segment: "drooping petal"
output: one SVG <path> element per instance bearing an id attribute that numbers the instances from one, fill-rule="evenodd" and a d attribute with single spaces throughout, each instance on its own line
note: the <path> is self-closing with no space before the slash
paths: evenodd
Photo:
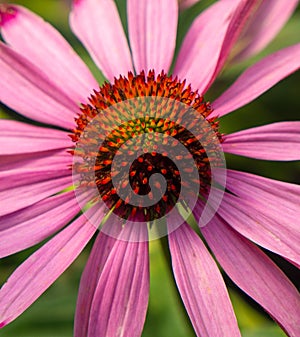
<path id="1" fill-rule="evenodd" d="M 111 252 L 112 248 L 117 240 L 113 237 L 100 232 L 96 239 L 91 252 L 87 263 L 81 278 L 80 287 L 78 293 L 78 298 L 76 308 L 74 332 L 74 337 L 82 337 L 87 336 L 90 316 L 91 307 L 93 302 L 95 291 L 100 277 L 108 257 Z"/>
<path id="2" fill-rule="evenodd" d="M 240 334 L 228 294 L 223 280 L 217 266 L 201 240 L 193 230 L 185 223 L 176 230 L 169 234 L 169 243 L 172 259 L 173 270 L 178 288 L 197 335 L 203 337 L 227 337 L 240 336 Z"/>
<path id="3" fill-rule="evenodd" d="M 299 194 L 300 196 L 300 185 L 279 181 L 245 172 L 231 170 L 227 170 L 227 188 L 236 195 L 245 199 L 255 201 L 259 199 L 260 202 L 268 205 L 268 207 L 273 207 L 283 214 L 293 214 L 296 218 L 298 215 L 297 213 L 300 206 Z"/>
<path id="4" fill-rule="evenodd" d="M 229 170 L 227 172 L 227 179 L 226 186 L 228 190 L 239 197 L 249 201 L 255 207 L 257 205 L 267 205 L 263 211 L 264 215 L 281 223 L 282 226 L 287 226 L 287 230 L 295 234 L 295 236 L 299 235 L 299 230 L 297 229 L 299 221 L 299 214 L 300 202 L 299 198 L 300 192 L 300 185 L 289 183 L 279 181 L 267 178 L 244 172 Z"/>
<path id="5" fill-rule="evenodd" d="M 23 170 L 21 167 L 19 170 L 11 170 L 2 172 L 1 177 L 0 191 L 3 192 L 7 191 L 11 188 L 15 188 L 23 186 L 28 186 L 38 182 L 42 182 L 53 179 L 67 176 L 71 175 L 70 167 L 55 167 L 51 170 L 48 170 L 47 167 L 32 168 Z"/>
<path id="6" fill-rule="evenodd" d="M 234 1 L 220 1 L 210 7 L 195 19 L 183 42 L 175 66 L 174 73 L 191 84 L 203 94 L 208 88 L 223 65 L 230 51 L 231 47 L 238 37 L 240 32 L 257 1 L 250 0 Z"/>
<path id="7" fill-rule="evenodd" d="M 1 32 L 4 39 L 17 52 L 33 63 L 57 86 L 72 100 L 79 103 L 85 103 L 88 97 L 98 86 L 96 81 L 84 63 L 57 30 L 43 20 L 38 16 L 21 6 L 7 5 L 5 10 L 11 14 L 6 14 L 6 20 L 0 20 Z M 5 7 L 2 7 L 3 14 Z"/>
<path id="8" fill-rule="evenodd" d="M 118 12 L 117 8 L 113 0 L 73 0 L 73 8 L 70 17 L 70 24 L 73 31 L 86 48 L 97 65 L 109 81 L 113 81 L 114 77 L 118 77 L 121 73 L 127 75 L 128 71 L 133 71 L 130 52 L 126 38 Z"/>
<path id="9" fill-rule="evenodd" d="M 249 68 L 213 103 L 214 113 L 213 111 L 212 116 L 222 116 L 243 106 L 255 99 L 283 79 L 300 68 L 300 44 L 296 44 L 276 52 L 266 57 Z"/>
<path id="10" fill-rule="evenodd" d="M 296 337 L 300 335 L 300 297 L 298 292 L 294 286 L 280 269 L 258 248 L 252 243 L 236 232 L 216 216 L 211 223 L 201 229 L 206 240 L 222 267 L 232 280 L 243 290 L 257 302 L 282 326 L 289 336 Z"/>
<path id="11" fill-rule="evenodd" d="M 10 255 L 32 246 L 42 241 L 64 227 L 70 221 L 80 212 L 80 208 L 75 197 L 74 192 L 67 192 L 43 200 L 31 206 L 13 213 L 0 217 L 0 233 L 1 239 L 0 254 L 0 258 Z"/>
<path id="12" fill-rule="evenodd" d="M 58 170 L 66 168 L 71 166 L 73 158 L 65 149 L 63 150 L 55 150 L 29 153 L 10 155 L 0 155 L 0 172 L 5 172 L 5 171 L 17 174 L 41 169 L 42 170 L 48 170 L 52 171 L 56 169 Z"/>
<path id="13" fill-rule="evenodd" d="M 145 237 L 145 228 L 136 229 L 132 229 L 125 225 L 121 234 L 120 239 L 115 242 L 106 261 L 100 276 L 98 282 L 91 307 L 88 331 L 88 335 L 78 335 L 78 337 L 88 336 L 89 337 L 115 336 L 124 337 L 126 336 L 139 337 L 142 331 L 145 319 L 148 302 L 149 286 L 149 269 L 148 242 L 144 241 Z M 141 236 L 141 242 L 132 242 L 130 237 L 135 238 Z"/>
<path id="14" fill-rule="evenodd" d="M 40 122 L 59 126 L 66 129 L 68 128 L 72 129 L 75 124 L 74 118 L 76 113 L 80 111 L 76 103 L 69 99 L 58 87 L 53 84 L 49 78 L 32 63 L 0 41 L 0 64 L 1 82 L 0 101 L 20 113 L 29 118 L 36 120 Z"/>
<path id="15" fill-rule="evenodd" d="M 224 141 L 222 145 L 224 151 L 229 153 L 265 160 L 277 160 L 281 161 L 300 160 L 300 122 L 281 122 L 252 128 L 224 136 Z"/>
<path id="16" fill-rule="evenodd" d="M 128 26 L 130 41 L 135 69 L 138 73 L 143 70 L 147 73 L 149 69 L 154 69 L 158 74 L 163 70 L 168 71 L 171 64 L 175 48 L 177 28 L 178 12 L 178 4 L 177 0 L 129 0 L 127 4 Z"/>
<path id="17" fill-rule="evenodd" d="M 14 179 L 1 179 L 0 186 L 0 202 L 2 206 L 0 210 L 0 216 L 14 212 L 31 205 L 43 199 L 61 191 L 66 188 L 72 186 L 73 182 L 71 173 L 69 172 L 58 175 L 58 173 L 54 171 L 49 173 L 41 172 L 39 174 L 31 172 L 22 174 L 22 176 L 14 176 Z"/>
<path id="18" fill-rule="evenodd" d="M 295 213 L 293 217 L 289 213 L 285 214 L 281 214 L 273 208 L 260 201 L 258 193 L 256 201 L 237 197 L 228 193 L 225 193 L 220 207 L 218 212 L 223 219 L 238 232 L 252 241 L 267 249 L 276 253 L 293 262 L 298 265 L 300 264 L 300 249 L 299 245 L 300 237 L 300 230 L 299 223 L 295 221 Z"/>
<path id="19" fill-rule="evenodd" d="M 15 187 L 46 180 L 49 178 L 51 179 L 57 177 L 69 175 L 71 174 L 71 170 L 72 158 L 70 154 L 59 151 L 49 151 L 50 155 L 46 152 L 43 157 L 28 159 L 24 158 L 20 158 L 19 162 L 15 162 L 13 158 L 18 158 L 21 156 L 0 156 L 1 163 L 0 168 L 1 175 L 0 179 L 1 183 L 0 191 Z M 1 168 L 7 166 L 10 164 L 12 165 L 2 172 Z M 42 153 L 34 153 L 39 155 Z M 4 161 L 8 158 L 8 162 Z"/>
<path id="20" fill-rule="evenodd" d="M 240 61 L 258 53 L 275 37 L 291 16 L 300 0 L 292 0 L 288 1 L 274 0 L 273 1 L 263 0 L 258 8 L 251 19 L 251 20 L 244 31 L 240 39 L 241 44 L 246 46 L 235 56 L 235 59 Z"/>
<path id="21" fill-rule="evenodd" d="M 90 317 L 91 308 L 98 283 L 100 277 L 106 262 L 111 252 L 112 248 L 117 241 L 117 239 L 122 229 L 117 226 L 110 218 L 104 223 L 105 233 L 101 230 L 96 239 L 85 268 L 81 278 L 76 309 L 74 329 L 74 337 L 88 336 L 88 328 Z"/>
<path id="22" fill-rule="evenodd" d="M 69 226 L 48 242 L 33 254 L 22 264 L 14 272 L 0 290 L 0 326 L 3 327 L 12 321 L 22 313 L 62 274 L 76 258 L 80 253 L 96 231 L 96 227 L 89 223 L 83 214 Z"/>
<path id="23" fill-rule="evenodd" d="M 30 153 L 58 149 L 66 149 L 72 145 L 71 139 L 68 137 L 68 133 L 58 130 L 51 129 L 49 128 L 39 127 L 23 123 L 11 120 L 3 120 L 0 121 L 0 155 L 9 155 Z"/>

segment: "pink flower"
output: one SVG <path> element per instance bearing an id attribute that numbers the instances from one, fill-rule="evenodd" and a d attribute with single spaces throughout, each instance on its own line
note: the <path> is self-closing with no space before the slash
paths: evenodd
<path id="1" fill-rule="evenodd" d="M 257 52 L 274 36 L 291 14 L 298 1 L 289 0 L 288 5 L 281 6 L 282 1 L 273 1 L 274 7 L 269 7 L 266 0 L 256 15 L 251 16 L 259 1 L 218 1 L 195 19 L 182 44 L 172 72 L 177 78 L 167 76 L 174 56 L 178 13 L 178 0 L 128 0 L 128 27 L 130 50 L 113 0 L 75 0 L 70 17 L 72 30 L 85 46 L 96 64 L 110 82 L 98 89 L 98 84 L 86 66 L 60 34 L 36 15 L 20 6 L 0 5 L 0 21 L 2 36 L 6 43 L 0 42 L 1 102 L 32 120 L 52 126 L 35 126 L 11 120 L 2 120 L 0 125 L 1 151 L 1 188 L 0 233 L 1 237 L 0 256 L 5 257 L 53 237 L 19 266 L 0 290 L 0 327 L 4 327 L 28 308 L 73 262 L 96 232 L 93 220 L 104 217 L 105 211 L 96 203 L 83 215 L 75 194 L 70 166 L 74 165 L 69 150 L 74 148 L 90 120 L 110 105 L 113 98 L 118 102 L 137 96 L 147 96 L 145 92 L 156 89 L 154 96 L 161 96 L 185 102 L 201 113 L 221 141 L 224 152 L 265 160 L 299 160 L 300 122 L 281 122 L 257 127 L 226 135 L 219 134 L 215 118 L 223 116 L 249 103 L 284 78 L 300 68 L 300 43 L 283 49 L 261 60 L 246 70 L 212 105 L 213 111 L 192 89 L 204 95 L 221 71 L 237 39 L 247 35 L 256 36 L 236 57 L 243 58 Z M 300 302 L 298 292 L 288 279 L 257 245 L 278 254 L 299 267 L 299 186 L 229 169 L 227 173 L 226 191 L 212 220 L 200 228 L 204 238 L 224 270 L 237 285 L 263 307 L 283 328 L 289 336 L 300 336 Z M 81 280 L 75 320 L 75 337 L 128 336 L 141 336 L 148 303 L 149 283 L 148 241 L 142 239 L 146 235 L 144 226 L 135 233 L 126 225 L 113 234 L 102 231 L 98 234 Z M 168 235 L 173 270 L 178 288 L 197 335 L 216 337 L 234 337 L 240 334 L 225 284 L 215 262 L 200 238 L 185 221 Z M 202 217 L 203 201 L 199 199 L 193 211 L 197 222 Z M 104 190 L 100 197 L 108 196 L 108 200 L 113 202 L 112 189 Z M 262 14 L 271 22 L 265 30 L 260 24 Z M 210 176 L 199 169 L 200 176 L 209 180 Z M 133 181 L 140 183 L 145 180 L 144 172 L 139 172 L 143 177 Z M 106 185 L 106 179 L 102 174 L 99 178 L 102 185 Z M 184 91 L 184 79 L 192 86 Z M 271 17 L 280 13 L 280 19 L 274 22 Z M 120 210 L 128 209 L 121 201 Z M 163 94 L 157 89 L 159 79 Z M 243 30 L 249 19 L 253 21 Z"/>

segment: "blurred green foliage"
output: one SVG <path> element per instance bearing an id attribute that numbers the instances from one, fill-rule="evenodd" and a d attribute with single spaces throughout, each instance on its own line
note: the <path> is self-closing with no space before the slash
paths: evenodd
<path id="1" fill-rule="evenodd" d="M 57 281 L 45 294 L 20 317 L 1 331 L 1 337 L 72 337 L 73 320 L 80 277 L 91 246 L 91 243 L 72 266 Z M 159 242 L 152 242 L 150 247 L 151 263 L 151 286 L 149 307 L 143 337 L 161 336 L 166 337 L 190 337 L 195 336 L 184 312 L 168 265 Z M 298 72 L 277 85 L 254 102 L 222 119 L 222 131 L 226 133 L 249 127 L 266 123 L 284 120 L 300 120 L 300 73 Z M 281 329 L 248 298 L 244 295 L 224 276 L 227 284 L 243 337 L 276 337 L 285 336 Z M 101 73 L 95 66 L 82 46 L 72 34 L 68 25 L 68 13 L 71 1 L 53 0 L 34 1 L 30 0 L 17 0 L 13 2 L 24 5 L 39 14 L 61 31 L 88 65 L 101 84 L 104 79 Z M 275 50 L 294 43 L 299 42 L 300 22 L 300 12 L 298 8 L 298 11 L 274 41 L 261 54 L 254 58 L 224 71 L 222 77 L 208 94 L 208 99 L 212 100 L 229 85 L 244 68 L 263 56 Z M 300 162 L 286 163 L 266 162 L 232 156 L 227 156 L 231 163 L 230 167 L 261 174 L 276 179 L 300 183 Z M 192 21 L 201 10 L 213 2 L 204 0 L 182 14 L 179 21 L 178 36 L 178 47 Z M 1 261 L 0 284 L 4 283 L 6 279 L 16 266 L 38 247 L 35 247 Z M 272 256 L 295 283 L 299 282 L 299 274 L 290 266 L 277 257 Z M 125 0 L 116 0 L 124 26 L 126 26 Z M 0 118 L 21 118 L 4 107 L 0 107 Z"/>

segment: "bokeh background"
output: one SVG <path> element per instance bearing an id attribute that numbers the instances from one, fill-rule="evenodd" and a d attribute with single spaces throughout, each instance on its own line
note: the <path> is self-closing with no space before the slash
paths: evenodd
<path id="1" fill-rule="evenodd" d="M 0 331 L 1 337 L 71 337 L 73 333 L 73 320 L 80 277 L 91 247 L 91 242 L 75 262 L 40 299 L 36 302 L 18 319 Z M 191 337 L 195 335 L 188 320 L 179 297 L 173 280 L 168 258 L 164 253 L 161 242 L 152 242 L 150 247 L 151 261 L 151 279 L 150 302 L 143 337 L 159 336 L 164 337 Z M 254 102 L 222 119 L 222 131 L 226 133 L 271 122 L 287 120 L 300 120 L 300 73 L 299 71 L 277 85 Z M 243 337 L 276 337 L 285 336 L 281 329 L 269 318 L 259 306 L 243 293 L 224 275 L 238 320 Z M 77 39 L 72 34 L 68 25 L 68 17 L 71 1 L 57 0 L 20 0 L 14 2 L 28 7 L 43 17 L 57 28 L 70 42 L 75 49 L 89 66 L 101 84 L 104 80 L 102 75 L 93 63 Z M 211 101 L 230 84 L 243 69 L 265 55 L 284 47 L 300 41 L 300 7 L 278 36 L 262 53 L 247 61 L 231 67 L 226 68 L 214 86 L 206 95 L 206 99 Z M 231 168 L 239 169 L 290 182 L 300 183 L 300 162 L 268 162 L 242 158 L 235 156 L 227 156 Z M 185 33 L 193 20 L 199 13 L 213 1 L 203 0 L 180 15 L 179 22 L 177 51 Z M 0 261 L 0 285 L 4 283 L 7 278 L 22 261 L 39 247 L 38 246 L 7 258 Z M 285 272 L 299 289 L 300 277 L 299 271 L 274 254 L 268 253 Z M 0 117 L 30 122 L 16 113 L 0 105 Z M 124 26 L 126 26 L 126 0 L 116 0 Z"/>

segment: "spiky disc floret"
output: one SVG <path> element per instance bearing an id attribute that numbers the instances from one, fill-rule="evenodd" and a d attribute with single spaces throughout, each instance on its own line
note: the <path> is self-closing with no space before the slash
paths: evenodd
<path id="1" fill-rule="evenodd" d="M 212 111 L 211 106 L 196 92 L 192 91 L 191 86 L 162 72 L 156 77 L 154 71 L 150 71 L 146 77 L 144 71 L 135 77 L 130 71 L 127 77 L 121 76 L 112 83 L 106 83 L 90 97 L 88 104 L 82 106 L 80 116 L 76 119 L 77 127 L 71 137 L 74 142 L 95 143 L 101 144 L 95 153 L 86 153 L 82 155 L 85 159 L 81 164 L 77 165 L 76 171 L 81 174 L 81 185 L 89 186 L 96 185 L 102 199 L 107 205 L 111 209 L 120 216 L 126 218 L 135 216 L 140 219 L 148 221 L 159 218 L 170 211 L 174 206 L 178 199 L 182 183 L 179 169 L 169 156 L 172 151 L 165 151 L 161 153 L 156 151 L 156 141 L 167 142 L 167 137 L 175 138 L 170 147 L 176 147 L 179 142 L 188 150 L 194 161 L 200 183 L 200 193 L 207 194 L 209 190 L 211 178 L 210 164 L 203 146 L 202 142 L 210 143 L 205 128 L 201 132 L 201 141 L 186 128 L 181 123 L 185 118 L 184 112 L 177 108 L 172 102 L 179 102 L 193 109 L 201 118 L 206 120 L 210 128 L 214 130 L 215 137 L 221 142 L 222 138 L 218 130 L 218 121 L 208 118 Z M 129 183 L 134 193 L 141 195 L 149 195 L 150 200 L 152 192 L 149 183 L 151 176 L 156 173 L 162 174 L 167 184 L 165 192 L 160 191 L 162 197 L 159 202 L 154 205 L 146 207 L 142 205 L 131 205 L 128 197 L 123 199 L 119 196 L 113 183 L 113 178 L 120 182 L 120 188 L 125 188 Z M 186 175 L 193 172 L 189 160 L 185 160 L 186 154 L 176 149 L 176 159 L 182 161 L 182 168 Z M 124 106 L 118 103 L 123 102 L 136 102 L 131 99 L 144 97 L 165 98 L 167 101 L 158 100 L 138 106 L 134 103 Z M 112 169 L 112 163 L 118 150 L 123 152 L 122 161 L 116 160 L 115 167 L 128 167 L 129 177 L 124 176 L 124 170 Z M 142 147 L 145 152 L 136 159 L 136 150 Z M 144 110 L 138 119 L 133 112 L 137 110 Z M 91 170 L 95 171 L 94 179 L 89 175 L 85 175 Z M 162 188 L 159 182 L 155 182 L 154 187 L 159 190 Z M 163 140 L 155 139 L 161 134 L 167 136 Z M 112 113 L 108 113 L 110 107 L 117 107 Z M 189 124 L 195 124 L 198 120 L 193 120 Z M 89 124 L 89 132 L 84 131 Z M 96 117 L 97 123 L 91 123 Z M 142 145 L 140 138 L 143 134 Z"/>

